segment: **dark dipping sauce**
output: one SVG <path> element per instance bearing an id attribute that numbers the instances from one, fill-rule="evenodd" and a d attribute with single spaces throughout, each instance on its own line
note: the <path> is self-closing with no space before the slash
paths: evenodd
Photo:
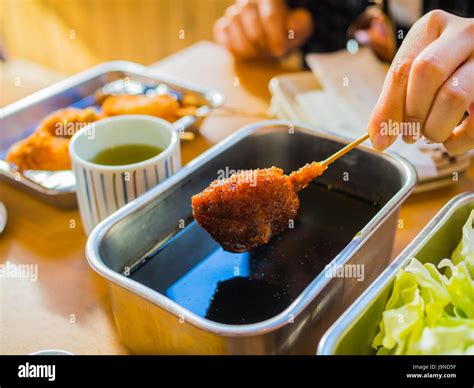
<path id="1" fill-rule="evenodd" d="M 362 199 L 313 183 L 299 193 L 301 205 L 293 229 L 288 229 L 254 251 L 242 253 L 232 253 L 225 251 L 194 221 L 171 239 L 143 264 L 131 273 L 131 278 L 163 294 L 185 308 L 202 317 L 224 324 L 248 324 L 260 322 L 273 317 L 285 310 L 315 278 L 372 218 L 378 211 L 380 207 Z"/>

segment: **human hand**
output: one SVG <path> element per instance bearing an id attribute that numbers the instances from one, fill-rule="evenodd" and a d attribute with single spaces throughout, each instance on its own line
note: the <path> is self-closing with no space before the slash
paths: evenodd
<path id="1" fill-rule="evenodd" d="M 217 42 L 225 47 L 237 57 L 247 59 L 262 57 L 280 57 L 301 46 L 313 32 L 313 22 L 310 12 L 302 8 L 289 10 L 283 0 L 238 0 L 235 4 L 229 7 L 221 18 L 216 21 L 214 28 L 214 35 Z"/>
<path id="2" fill-rule="evenodd" d="M 402 134 L 405 141 L 409 143 L 413 142 L 422 135 L 429 140 L 438 143 L 443 143 L 448 152 L 456 155 L 474 148 L 474 19 L 458 17 L 439 10 L 430 12 L 417 21 L 409 32 L 394 59 L 384 83 L 383 89 L 369 121 L 369 131 L 374 147 L 380 150 L 387 148 L 394 142 L 398 134 Z"/>

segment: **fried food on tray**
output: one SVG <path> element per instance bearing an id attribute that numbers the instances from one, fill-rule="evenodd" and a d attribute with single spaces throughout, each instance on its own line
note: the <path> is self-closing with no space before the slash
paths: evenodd
<path id="1" fill-rule="evenodd" d="M 19 170 L 35 169 L 40 170 L 62 170 L 71 168 L 68 151 L 69 140 L 75 133 L 88 124 L 104 117 L 128 114 L 143 114 L 162 118 L 168 121 L 173 122 L 186 115 L 192 115 L 196 113 L 197 106 L 190 104 L 193 100 L 187 96 L 180 102 L 174 97 L 167 94 L 145 95 L 125 95 L 110 95 L 103 101 L 100 114 L 93 106 L 81 109 L 71 107 L 55 111 L 43 119 L 31 136 L 12 145 L 8 152 L 6 160 L 17 166 Z"/>
<path id="2" fill-rule="evenodd" d="M 180 117 L 178 113 L 180 108 L 179 102 L 174 98 L 168 95 L 156 95 L 152 96 L 142 95 L 117 95 L 107 97 L 102 105 L 102 110 L 106 116 L 111 116 L 127 114 L 144 114 L 159 117 L 171 122 L 175 121 Z"/>
<path id="3" fill-rule="evenodd" d="M 71 107 L 55 111 L 42 120 L 32 135 L 12 145 L 9 150 L 6 159 L 10 163 L 15 164 L 20 171 L 32 169 L 56 171 L 71 168 L 68 150 L 69 140 L 74 134 L 86 125 L 107 116 L 130 114 L 142 114 L 154 116 L 173 122 L 186 115 L 196 114 L 196 107 L 187 103 L 180 104 L 173 96 L 162 94 L 158 95 L 110 95 L 102 102 L 102 112 L 100 113 L 93 107 L 82 109 Z"/>
<path id="4" fill-rule="evenodd" d="M 90 108 L 81 109 L 69 107 L 69 108 L 62 109 L 55 111 L 43 119 L 40 123 L 36 131 L 47 131 L 50 135 L 60 137 L 70 138 L 84 126 L 101 118 L 98 112 L 94 108 Z"/>
<path id="5" fill-rule="evenodd" d="M 51 171 L 71 169 L 71 163 L 68 149 L 70 139 L 74 133 L 81 129 L 85 125 L 100 119 L 100 116 L 96 110 L 92 108 L 81 109 L 73 108 L 66 108 L 55 111 L 43 119 L 32 135 L 12 145 L 7 154 L 6 161 L 15 165 L 22 171 L 27 170 L 47 170 Z"/>
<path id="6" fill-rule="evenodd" d="M 195 115 L 197 110 L 196 106 L 184 106 L 180 108 L 179 108 L 177 112 L 177 114 L 180 118 L 181 117 L 188 115 Z"/>
<path id="7" fill-rule="evenodd" d="M 307 165 L 290 175 L 285 175 L 281 169 L 274 167 L 265 169 L 247 170 L 234 174 L 227 179 L 214 181 L 202 192 L 193 196 L 192 201 L 193 215 L 198 222 L 225 250 L 233 252 L 241 252 L 248 251 L 268 242 L 272 236 L 279 234 L 287 228 L 290 221 L 296 217 L 299 206 L 299 200 L 297 192 L 309 184 L 311 180 L 322 174 L 327 167 L 317 163 Z"/>
<path id="8" fill-rule="evenodd" d="M 47 170 L 51 171 L 71 169 L 71 163 L 68 150 L 69 144 L 69 139 L 61 137 L 51 136 L 48 132 L 37 131 L 27 138 L 11 146 L 6 157 L 6 161 L 15 165 L 22 171 L 27 170 Z"/>

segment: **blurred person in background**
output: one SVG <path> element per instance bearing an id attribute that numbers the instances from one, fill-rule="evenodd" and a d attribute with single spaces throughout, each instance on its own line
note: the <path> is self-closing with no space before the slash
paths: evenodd
<path id="1" fill-rule="evenodd" d="M 397 135 L 381 132 L 382 124 L 390 120 L 395 123 L 406 122 L 419 124 L 423 136 L 433 142 L 442 143 L 449 152 L 457 154 L 474 149 L 474 1 L 458 0 L 402 0 L 378 1 L 378 6 L 370 7 L 374 2 L 352 0 L 237 0 L 214 25 L 215 40 L 225 47 L 237 57 L 246 60 L 264 57 L 281 57 L 296 49 L 306 52 L 328 52 L 346 48 L 348 38 L 355 38 L 360 44 L 369 46 L 380 59 L 391 63 L 379 100 L 372 113 L 368 127 L 375 148 L 383 150 L 395 141 Z M 403 139 L 409 143 L 416 141 L 413 134 L 404 134 Z"/>

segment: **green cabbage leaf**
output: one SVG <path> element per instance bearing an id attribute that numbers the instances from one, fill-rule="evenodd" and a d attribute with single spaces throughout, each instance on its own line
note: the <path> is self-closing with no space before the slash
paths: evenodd
<path id="1" fill-rule="evenodd" d="M 422 264 L 418 259 L 412 258 L 406 267 L 398 271 L 395 277 L 391 294 L 383 312 L 378 332 L 373 341 L 372 345 L 380 355 L 390 354 L 441 355 L 461 354 L 474 355 L 474 214 L 473 210 L 462 230 L 462 239 L 450 258 L 442 259 L 437 266 L 431 263 Z"/>

